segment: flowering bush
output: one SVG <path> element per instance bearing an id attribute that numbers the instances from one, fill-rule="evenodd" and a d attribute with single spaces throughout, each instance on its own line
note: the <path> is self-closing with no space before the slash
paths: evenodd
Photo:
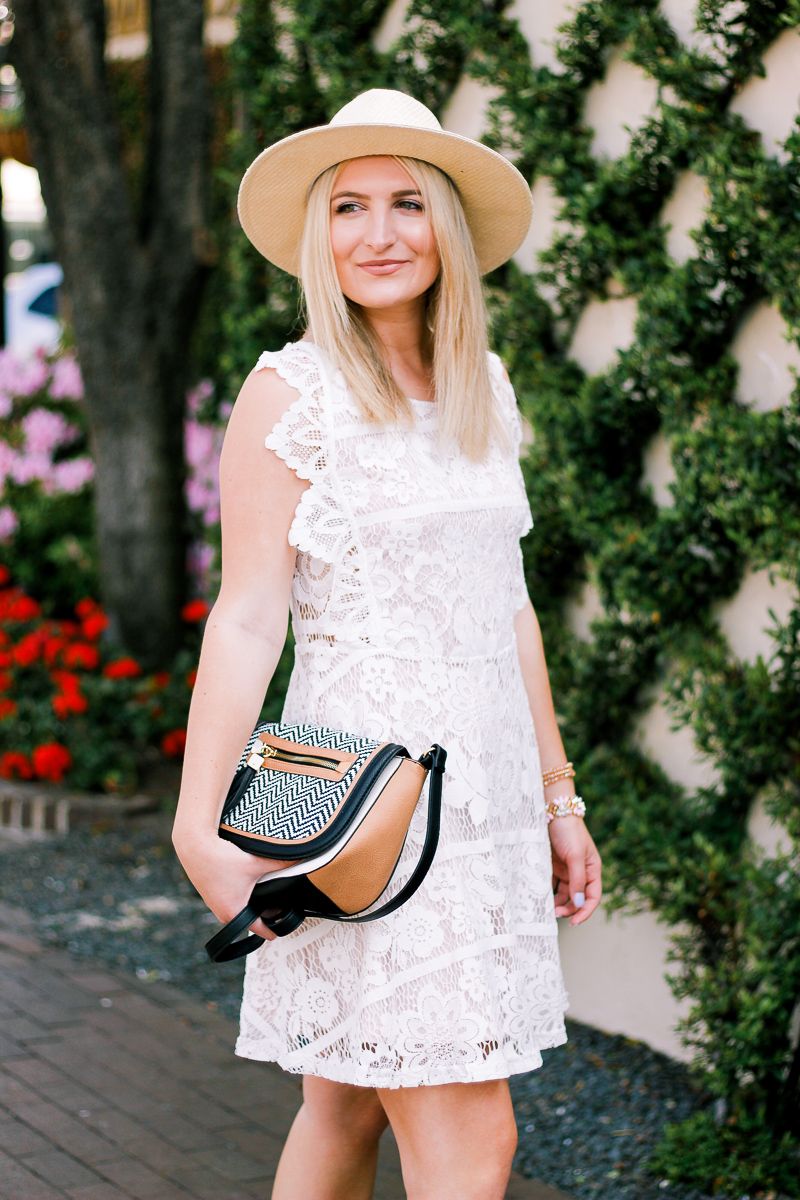
<path id="1" fill-rule="evenodd" d="M 68 613 L 83 596 L 98 592 L 93 534 L 92 499 L 94 464 L 88 452 L 88 428 L 80 370 L 72 352 L 65 351 L 55 357 L 40 353 L 22 360 L 6 349 L 0 351 L 0 557 L 22 586 L 40 595 L 47 612 Z M 214 587 L 213 569 L 218 545 L 219 501 L 218 463 L 229 406 L 214 410 L 212 383 L 204 381 L 187 393 L 184 446 L 187 466 L 186 501 L 195 523 L 195 538 L 190 547 L 188 566 L 198 591 L 207 595 Z"/>
<path id="2" fill-rule="evenodd" d="M 101 639 L 109 621 L 97 602 L 85 597 L 75 606 L 72 620 L 44 618 L 39 604 L 18 586 L 11 586 L 8 570 L 0 566 L 0 778 L 65 782 L 75 787 L 111 791 L 132 789 L 144 762 L 162 755 L 180 760 L 185 744 L 185 726 L 195 673 L 196 650 L 185 649 L 168 670 L 146 675 L 135 658 L 112 652 Z M 184 608 L 189 643 L 198 641 L 197 625 L 208 611 L 204 601 L 194 601 Z"/>
<path id="3" fill-rule="evenodd" d="M 0 778 L 65 782 L 78 789 L 126 790 L 135 786 L 143 765 L 156 759 L 182 759 L 201 625 L 210 608 L 203 598 L 188 601 L 181 613 L 187 629 L 186 647 L 168 669 L 145 674 L 139 662 L 106 641 L 108 618 L 92 596 L 97 594 L 92 515 L 93 462 L 87 452 L 88 432 L 80 372 L 72 353 L 18 360 L 6 350 L 0 351 Z M 212 385 L 205 381 L 188 393 L 185 437 L 187 506 L 194 518 L 196 535 L 188 561 L 199 593 L 209 596 L 215 589 L 214 567 L 219 543 L 219 455 L 229 406 L 215 406 Z M 278 720 L 293 655 L 289 645 L 281 661 L 262 716 Z"/>
<path id="4" fill-rule="evenodd" d="M 96 590 L 90 487 L 95 467 L 87 452 L 88 438 L 80 371 L 72 353 L 53 358 L 41 353 L 22 360 L 5 348 L 0 351 L 0 559 L 8 565 L 22 585 L 32 589 L 44 587 L 43 598 L 49 607 L 68 611 L 81 596 Z"/>

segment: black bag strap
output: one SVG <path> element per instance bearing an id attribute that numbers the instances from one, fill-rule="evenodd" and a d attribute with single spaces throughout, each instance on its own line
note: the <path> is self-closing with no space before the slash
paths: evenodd
<path id="1" fill-rule="evenodd" d="M 227 923 L 204 945 L 210 959 L 213 963 L 232 961 L 250 953 L 262 945 L 266 939 L 254 933 L 238 941 L 234 940 L 252 924 L 261 917 L 261 913 L 248 905 Z"/>
<path id="2" fill-rule="evenodd" d="M 342 923 L 367 923 L 381 919 L 397 910 L 417 891 L 432 863 L 438 843 L 440 828 L 442 783 L 447 753 L 435 743 L 418 761 L 429 771 L 428 810 L 426 833 L 421 855 L 413 872 L 398 893 L 389 901 L 374 911 L 364 915 L 332 915 L 307 911 L 306 916 L 316 916 Z M 259 948 L 266 939 L 256 934 L 237 940 L 240 934 L 264 914 L 253 906 L 252 901 L 208 941 L 205 948 L 212 962 L 226 962 L 240 958 Z M 280 935 L 283 913 L 264 920 L 269 928 Z M 296 928 L 296 921 L 292 921 L 291 928 Z"/>
<path id="3" fill-rule="evenodd" d="M 429 771 L 428 814 L 426 833 L 422 851 L 416 867 L 405 884 L 394 897 L 376 910 L 361 916 L 328 916 L 325 918 L 343 923 L 366 923 L 381 919 L 399 909 L 418 890 L 432 863 L 438 843 L 441 818 L 442 777 L 444 772 L 446 753 L 440 746 L 435 745 L 418 760 L 424 766 L 430 761 Z M 320 916 L 324 915 L 309 912 L 309 915 Z"/>

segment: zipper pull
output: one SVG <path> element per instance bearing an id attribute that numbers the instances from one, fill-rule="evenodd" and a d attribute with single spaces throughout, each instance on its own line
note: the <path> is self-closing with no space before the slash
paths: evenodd
<path id="1" fill-rule="evenodd" d="M 254 748 L 251 753 L 246 762 L 246 766 L 255 771 L 260 770 L 264 765 L 265 759 L 269 757 L 275 757 L 277 753 L 274 747 L 262 743 L 258 749 Z"/>

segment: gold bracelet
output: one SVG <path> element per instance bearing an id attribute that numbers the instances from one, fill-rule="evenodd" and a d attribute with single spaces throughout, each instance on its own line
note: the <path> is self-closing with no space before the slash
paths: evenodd
<path id="1" fill-rule="evenodd" d="M 559 817 L 571 816 L 584 817 L 586 812 L 586 805 L 580 796 L 565 797 L 546 803 L 546 821 L 548 825 L 554 818 Z"/>
<path id="2" fill-rule="evenodd" d="M 545 787 L 555 782 L 575 777 L 575 773 L 572 762 L 568 762 L 562 766 L 553 768 L 542 772 L 542 780 Z"/>

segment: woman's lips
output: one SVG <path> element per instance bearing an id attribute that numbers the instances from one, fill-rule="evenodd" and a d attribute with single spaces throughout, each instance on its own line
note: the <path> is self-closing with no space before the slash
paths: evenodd
<path id="1" fill-rule="evenodd" d="M 407 265 L 407 260 L 374 260 L 356 264 L 362 269 L 373 275 L 388 275 L 392 274 L 400 268 Z"/>

